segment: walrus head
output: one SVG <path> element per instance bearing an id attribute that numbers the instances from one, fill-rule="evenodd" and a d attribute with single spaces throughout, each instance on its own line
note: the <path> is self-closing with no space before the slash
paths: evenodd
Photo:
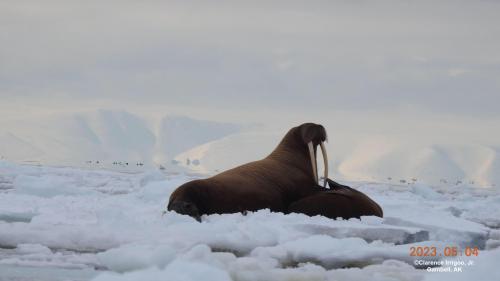
<path id="1" fill-rule="evenodd" d="M 318 145 L 321 147 L 324 163 L 324 188 L 326 186 L 328 175 L 328 158 L 324 142 L 327 141 L 327 134 L 325 129 L 322 125 L 311 123 L 305 123 L 300 125 L 289 130 L 289 131 L 275 150 L 270 156 L 271 157 L 280 158 L 284 151 L 296 153 L 301 150 L 307 158 L 302 161 L 308 161 L 311 168 L 313 178 L 315 183 L 318 184 L 319 180 L 318 176 L 317 165 L 316 149 Z"/>
<path id="2" fill-rule="evenodd" d="M 197 187 L 197 181 L 192 181 L 182 185 L 171 194 L 169 202 L 167 206 L 167 211 L 175 211 L 176 213 L 190 216 L 194 218 L 198 221 L 201 221 L 200 211 L 197 202 L 197 198 L 192 197 L 197 193 L 189 191 L 192 189 Z"/>

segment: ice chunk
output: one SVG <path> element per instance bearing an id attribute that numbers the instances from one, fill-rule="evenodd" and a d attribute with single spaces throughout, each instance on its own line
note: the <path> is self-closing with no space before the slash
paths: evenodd
<path id="1" fill-rule="evenodd" d="M 176 251 L 167 245 L 156 245 L 151 243 L 149 244 L 129 244 L 100 253 L 97 254 L 97 257 L 100 262 L 110 270 L 118 272 L 124 272 L 147 268 L 153 266 L 160 268 L 164 268 L 175 256 Z"/>

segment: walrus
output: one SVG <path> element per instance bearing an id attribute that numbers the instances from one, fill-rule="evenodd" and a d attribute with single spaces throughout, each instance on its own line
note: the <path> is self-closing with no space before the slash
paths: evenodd
<path id="1" fill-rule="evenodd" d="M 347 219 L 352 218 L 358 218 L 371 215 L 381 217 L 383 217 L 383 210 L 377 203 L 361 192 L 348 186 L 342 185 L 328 178 L 327 180 L 330 189 L 323 188 L 325 189 L 318 188 L 313 194 L 291 203 L 288 209 L 288 212 L 295 213 L 302 213 L 311 216 L 320 215 L 334 219 L 339 218 Z"/>
<path id="2" fill-rule="evenodd" d="M 322 215 L 334 219 L 338 217 L 346 218 L 374 215 L 382 217 L 382 209 L 372 200 L 362 193 L 349 187 L 337 184 L 328 178 L 328 158 L 324 143 L 327 139 L 326 131 L 322 125 L 311 123 L 306 123 L 289 130 L 285 136 L 271 154 L 261 160 L 248 163 L 226 171 L 206 179 L 190 181 L 178 187 L 171 195 L 167 206 L 168 210 L 193 217 L 199 221 L 203 214 L 247 212 L 267 208 L 274 212 L 293 213 L 303 213 L 307 215 Z M 319 185 L 316 154 L 318 145 L 321 147 L 324 163 L 324 179 L 323 186 Z M 330 188 L 326 188 L 327 182 Z"/>
<path id="3" fill-rule="evenodd" d="M 323 144 L 327 139 L 326 129 L 321 125 L 312 123 L 306 123 L 290 129 L 275 149 L 268 156 L 261 160 L 248 163 L 223 172 L 209 178 L 190 181 L 180 186 L 171 194 L 167 208 L 170 211 L 191 216 L 199 220 L 202 214 L 231 213 L 264 209 L 269 209 L 274 212 L 281 212 L 286 213 L 291 203 L 314 193 L 312 187 L 318 185 L 318 176 L 316 162 L 316 153 L 318 144 L 321 148 L 325 165 L 325 178 L 328 178 L 328 161 L 325 148 Z"/>

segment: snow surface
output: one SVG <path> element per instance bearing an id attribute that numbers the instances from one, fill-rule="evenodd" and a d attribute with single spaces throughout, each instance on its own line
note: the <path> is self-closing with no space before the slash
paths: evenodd
<path id="1" fill-rule="evenodd" d="M 203 216 L 201 224 L 189 217 L 170 212 L 161 215 L 170 194 L 177 186 L 198 176 L 186 174 L 170 174 L 151 169 L 143 172 L 133 173 L 75 168 L 23 165 L 0 160 L 0 280 L 470 280 L 477 277 L 481 280 L 499 280 L 498 261 L 500 257 L 500 194 L 498 189 L 475 188 L 467 185 L 452 186 L 402 185 L 361 182 L 348 183 L 373 197 L 384 208 L 385 218 L 365 217 L 360 219 L 338 220 L 294 214 L 286 215 L 263 210 L 245 215 L 235 214 Z M 423 267 L 414 265 L 415 258 L 409 255 L 410 246 L 436 246 L 441 250 L 448 245 L 481 247 L 480 256 L 469 258 L 475 261 L 474 266 L 464 268 L 464 273 L 430 273 Z"/>

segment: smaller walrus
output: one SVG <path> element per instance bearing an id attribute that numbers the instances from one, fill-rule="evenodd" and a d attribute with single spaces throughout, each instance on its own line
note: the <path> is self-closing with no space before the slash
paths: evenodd
<path id="1" fill-rule="evenodd" d="M 335 219 L 340 217 L 344 219 L 355 218 L 359 218 L 362 216 L 368 216 L 372 215 L 380 217 L 383 217 L 383 212 L 382 208 L 365 194 L 350 187 L 336 183 L 330 179 L 327 180 L 330 189 L 326 189 L 319 187 L 315 193 L 290 204 L 288 211 L 292 213 L 302 213 L 311 216 L 320 215 Z"/>

